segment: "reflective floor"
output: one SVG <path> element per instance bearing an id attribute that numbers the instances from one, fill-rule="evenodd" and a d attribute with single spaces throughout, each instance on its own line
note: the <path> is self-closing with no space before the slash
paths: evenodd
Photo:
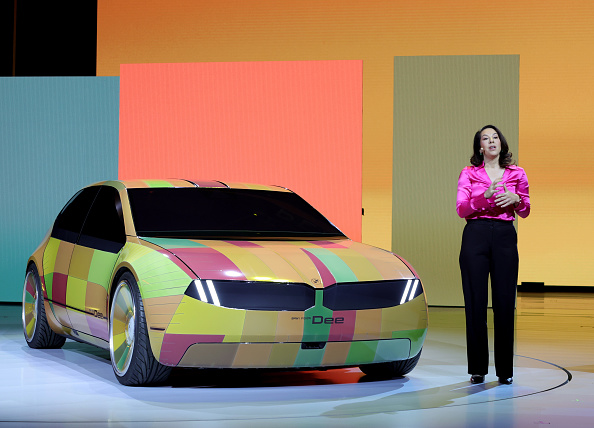
<path id="1" fill-rule="evenodd" d="M 26 345 L 21 331 L 20 306 L 0 304 L 0 426 L 31 427 L 160 427 L 174 428 L 190 426 L 211 427 L 358 427 L 367 425 L 409 427 L 594 427 L 594 294 L 526 293 L 518 297 L 517 338 L 514 385 L 499 385 L 493 371 L 482 385 L 471 385 L 466 374 L 463 309 L 457 308 L 430 308 L 430 329 L 419 365 L 405 378 L 379 381 L 367 378 L 357 369 L 297 372 L 214 371 L 176 370 L 167 386 L 148 388 L 122 387 L 114 378 L 108 352 L 69 340 L 61 350 L 33 350 Z"/>

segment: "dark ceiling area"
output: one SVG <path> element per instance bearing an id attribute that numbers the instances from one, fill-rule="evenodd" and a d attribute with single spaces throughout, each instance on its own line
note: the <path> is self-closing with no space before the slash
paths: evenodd
<path id="1" fill-rule="evenodd" d="M 97 0 L 68 0 L 64 1 L 24 0 L 0 0 L 0 76 L 96 76 Z"/>

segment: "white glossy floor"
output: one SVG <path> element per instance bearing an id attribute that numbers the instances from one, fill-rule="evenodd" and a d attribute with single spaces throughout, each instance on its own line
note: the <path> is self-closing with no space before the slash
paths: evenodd
<path id="1" fill-rule="evenodd" d="M 466 374 L 463 316 L 463 310 L 458 308 L 430 308 L 430 329 L 419 365 L 405 378 L 383 381 L 367 380 L 358 369 L 333 370 L 325 372 L 207 373 L 183 370 L 175 372 L 170 385 L 156 388 L 134 388 L 121 386 L 113 375 L 107 352 L 68 340 L 62 350 L 31 350 L 25 343 L 20 326 L 20 306 L 0 304 L 0 426 L 17 427 L 159 427 L 173 428 L 191 426 L 210 427 L 356 427 L 367 426 L 430 427 L 594 427 L 594 294 L 530 294 L 518 296 L 516 367 L 513 385 L 499 385 L 493 373 L 484 385 L 471 385 Z"/>

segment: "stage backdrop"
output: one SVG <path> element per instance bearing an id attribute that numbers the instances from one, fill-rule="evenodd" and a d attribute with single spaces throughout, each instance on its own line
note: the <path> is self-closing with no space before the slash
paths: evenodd
<path id="1" fill-rule="evenodd" d="M 363 60 L 363 220 L 363 241 L 385 248 L 392 247 L 392 156 L 395 128 L 393 110 L 394 57 L 415 56 L 520 55 L 519 116 L 519 139 L 522 151 L 521 162 L 530 179 L 533 213 L 519 227 L 519 242 L 521 255 L 520 281 L 542 281 L 547 285 L 594 285 L 593 276 L 587 267 L 593 257 L 594 173 L 587 160 L 594 156 L 594 145 L 590 143 L 594 128 L 594 99 L 592 79 L 594 71 L 594 3 L 590 0 L 493 1 L 475 0 L 427 1 L 393 0 L 351 0 L 331 1 L 309 0 L 231 0 L 227 1 L 161 0 L 98 1 L 97 74 L 116 77 L 120 71 L 120 64 L 145 63 L 325 60 Z M 452 181 L 439 183 L 443 193 L 453 195 Z M 452 290 L 460 290 L 457 282 L 445 285 Z M 461 151 L 466 151 L 467 140 L 459 140 Z M 428 296 L 431 304 L 441 303 Z M 431 235 L 418 238 L 430 241 Z"/>
<path id="2" fill-rule="evenodd" d="M 2 152 L 0 159 L 0 179 L 2 183 L 2 201 L 0 205 L 0 301 L 16 302 L 21 301 L 27 259 L 41 241 L 58 213 L 71 196 L 83 186 L 99 181 L 117 177 L 119 77 L 84 78 L 80 77 L 23 78 L 9 77 L 0 79 L 0 137 Z"/>
<path id="3" fill-rule="evenodd" d="M 506 138 L 515 159 L 518 160 L 519 84 L 519 56 L 513 55 L 493 56 L 396 57 L 394 65 L 394 111 L 393 206 L 392 247 L 406 256 L 420 274 L 430 299 L 446 306 L 457 306 L 462 300 L 461 286 L 454 288 L 447 285 L 460 283 L 458 260 L 462 232 L 465 222 L 455 211 L 457 182 L 461 169 L 469 164 L 475 131 L 488 124 L 496 124 Z M 524 219 L 515 222 L 521 231 Z"/>
<path id="4" fill-rule="evenodd" d="M 121 81 L 119 175 L 120 179 L 145 178 L 181 178 L 280 185 L 295 191 L 320 211 L 353 240 L 361 241 L 362 61 L 288 61 L 283 62 L 203 63 L 173 64 L 139 64 L 121 65 Z"/>

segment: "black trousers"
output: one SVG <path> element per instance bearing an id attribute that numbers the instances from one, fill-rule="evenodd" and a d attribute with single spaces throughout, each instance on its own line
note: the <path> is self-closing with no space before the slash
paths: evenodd
<path id="1" fill-rule="evenodd" d="M 488 278 L 491 277 L 491 285 L 494 331 L 494 348 L 496 376 L 503 378 L 513 377 L 515 303 L 519 260 L 517 246 L 517 235 L 512 222 L 482 219 L 468 221 L 464 229 L 459 260 L 461 272 L 465 306 L 467 342 L 468 374 L 487 375 L 489 360 L 487 318 L 488 294 Z"/>

